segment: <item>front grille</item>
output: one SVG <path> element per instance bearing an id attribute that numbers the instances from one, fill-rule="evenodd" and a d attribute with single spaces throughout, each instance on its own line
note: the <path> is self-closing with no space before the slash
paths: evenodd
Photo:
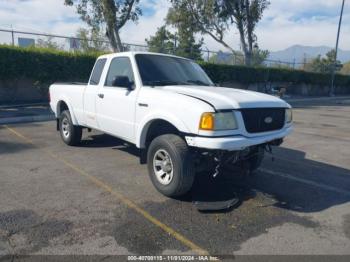
<path id="1" fill-rule="evenodd" d="M 282 129 L 284 125 L 285 121 L 285 108 L 255 108 L 253 109 L 241 109 L 242 115 L 247 132 L 251 133 L 255 133 L 272 131 Z"/>

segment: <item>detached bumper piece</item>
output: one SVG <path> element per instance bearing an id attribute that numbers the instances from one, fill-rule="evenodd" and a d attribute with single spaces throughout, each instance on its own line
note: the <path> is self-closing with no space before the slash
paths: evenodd
<path id="1" fill-rule="evenodd" d="M 239 198 L 238 197 L 234 197 L 231 199 L 220 201 L 194 201 L 193 203 L 198 210 L 201 211 L 213 211 L 226 210 L 231 208 L 238 204 L 239 200 Z"/>

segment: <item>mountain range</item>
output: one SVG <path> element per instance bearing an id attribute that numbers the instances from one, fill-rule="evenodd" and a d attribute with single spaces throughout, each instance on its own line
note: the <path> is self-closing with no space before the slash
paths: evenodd
<path id="1" fill-rule="evenodd" d="M 335 48 L 324 46 L 308 46 L 298 45 L 294 45 L 284 50 L 272 52 L 270 52 L 269 59 L 293 63 L 294 61 L 297 63 L 302 63 L 305 59 L 309 60 L 309 59 L 317 57 L 318 55 L 325 56 L 327 52 Z M 338 59 L 343 63 L 350 61 L 350 50 L 344 50 L 338 49 Z"/>

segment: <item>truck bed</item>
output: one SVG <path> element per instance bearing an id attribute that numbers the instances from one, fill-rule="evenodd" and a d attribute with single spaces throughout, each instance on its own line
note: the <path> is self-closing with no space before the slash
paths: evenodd
<path id="1" fill-rule="evenodd" d="M 83 97 L 86 86 L 87 88 L 87 83 L 72 82 L 68 83 L 56 83 L 50 86 L 50 100 L 51 107 L 57 118 L 59 115 L 57 106 L 59 105 L 60 101 L 64 101 L 68 106 L 70 110 L 71 115 L 75 124 L 80 124 L 83 119 Z"/>
<path id="2" fill-rule="evenodd" d="M 89 83 L 85 82 L 57 82 L 53 84 L 56 85 L 83 85 L 85 86 Z"/>

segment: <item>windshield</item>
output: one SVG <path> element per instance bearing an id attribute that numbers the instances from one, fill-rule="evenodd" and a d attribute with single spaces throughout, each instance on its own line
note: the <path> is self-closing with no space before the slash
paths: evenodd
<path id="1" fill-rule="evenodd" d="M 155 86 L 174 85 L 192 85 L 211 86 L 215 86 L 210 79 L 199 65 L 194 62 L 190 60 L 168 56 L 158 55 L 141 54 L 137 54 L 135 57 L 139 70 L 143 85 Z"/>

